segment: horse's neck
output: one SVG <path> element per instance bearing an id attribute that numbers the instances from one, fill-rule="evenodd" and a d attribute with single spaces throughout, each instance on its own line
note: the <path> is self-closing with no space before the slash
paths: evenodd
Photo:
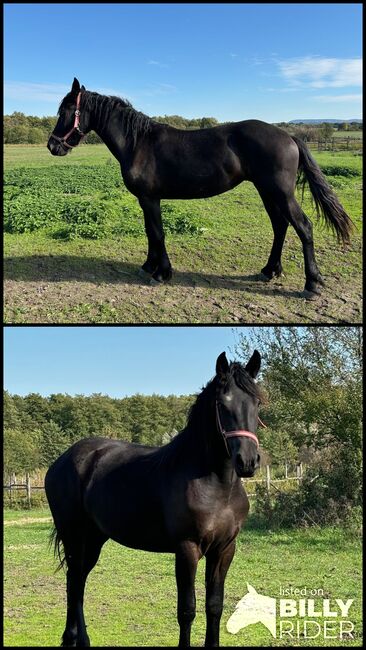
<path id="1" fill-rule="evenodd" d="M 204 432 L 198 428 L 196 433 L 197 441 L 196 447 L 192 450 L 197 466 L 200 465 L 206 477 L 212 476 L 213 481 L 218 479 L 222 485 L 226 484 L 230 490 L 232 485 L 238 478 L 232 464 L 231 460 L 227 455 L 224 447 L 219 438 L 212 440 L 212 432 L 206 432 L 206 439 L 210 440 L 210 444 L 205 443 Z"/>
<path id="2" fill-rule="evenodd" d="M 101 128 L 95 119 L 94 121 L 93 115 L 91 115 L 92 124 L 93 124 L 92 128 L 103 141 L 107 147 L 117 160 L 121 163 L 125 157 L 127 151 L 129 147 L 128 140 L 125 135 L 122 128 L 117 128 L 115 124 L 115 117 L 112 113 L 107 121 L 98 120 L 104 124 Z"/>

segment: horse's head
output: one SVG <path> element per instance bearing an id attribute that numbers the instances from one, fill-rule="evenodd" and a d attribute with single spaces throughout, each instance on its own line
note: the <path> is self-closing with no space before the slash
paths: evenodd
<path id="1" fill-rule="evenodd" d="M 234 469 L 239 477 L 252 477 L 255 471 L 259 467 L 260 457 L 258 451 L 259 445 L 256 433 L 258 422 L 259 393 L 254 380 L 260 369 L 261 358 L 259 352 L 255 351 L 245 367 L 236 362 L 229 364 L 224 352 L 218 357 L 216 365 L 216 418 L 218 431 L 223 437 L 228 454 L 231 458 Z"/>
<path id="2" fill-rule="evenodd" d="M 84 110 L 81 115 L 80 107 L 83 93 L 86 87 L 80 85 L 78 80 L 75 77 L 71 91 L 65 96 L 60 105 L 58 113 L 59 117 L 55 128 L 48 141 L 47 147 L 52 155 L 62 156 L 67 154 L 74 147 L 78 145 L 90 129 L 88 113 Z"/>

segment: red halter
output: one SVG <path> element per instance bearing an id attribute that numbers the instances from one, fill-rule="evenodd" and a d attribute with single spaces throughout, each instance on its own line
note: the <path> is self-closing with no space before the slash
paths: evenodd
<path id="1" fill-rule="evenodd" d="M 85 134 L 81 131 L 79 127 L 80 121 L 80 112 L 81 92 L 79 92 L 77 96 L 76 105 L 74 124 L 72 128 L 66 135 L 61 138 L 53 134 L 52 133 L 52 137 L 57 140 L 62 144 L 67 147 L 71 149 L 78 145 L 71 145 L 67 143 L 67 140 L 74 131 L 78 131 L 78 134 L 82 136 L 80 140 L 77 144 L 81 144 L 80 143 Z"/>
<path id="2" fill-rule="evenodd" d="M 244 430 L 235 430 L 227 432 L 223 429 L 220 418 L 219 413 L 218 404 L 216 400 L 216 416 L 218 428 L 220 433 L 222 434 L 228 456 L 231 455 L 229 451 L 227 443 L 227 439 L 233 437 L 246 437 L 252 439 L 256 444 L 257 448 L 259 448 L 259 441 L 256 435 L 252 432 Z M 258 417 L 259 423 L 264 427 L 266 426 Z"/>

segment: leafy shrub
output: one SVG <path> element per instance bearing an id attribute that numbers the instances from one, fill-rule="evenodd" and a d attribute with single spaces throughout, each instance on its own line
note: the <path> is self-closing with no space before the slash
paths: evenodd
<path id="1" fill-rule="evenodd" d="M 4 210 L 5 232 L 22 233 L 34 231 L 47 228 L 53 238 L 69 240 L 80 237 L 90 239 L 99 239 L 107 236 L 127 234 L 137 236 L 144 235 L 144 222 L 141 209 L 136 198 L 125 190 L 118 167 L 108 160 L 104 166 L 92 165 L 88 166 L 76 165 L 35 169 L 22 168 L 8 171 L 5 178 L 4 199 Z M 177 204 L 164 204 L 162 208 L 163 220 L 166 232 L 193 235 L 199 235 L 203 230 L 196 216 Z"/>
<path id="2" fill-rule="evenodd" d="M 354 530 L 360 531 L 361 527 L 359 514 L 361 506 L 361 495 L 356 486 L 361 483 L 357 475 L 359 471 L 357 463 L 350 464 L 349 457 L 345 458 L 341 450 L 340 454 L 335 454 L 331 463 L 322 461 L 309 469 L 296 490 L 289 492 L 277 492 L 268 494 L 265 486 L 261 484 L 256 485 L 255 512 L 255 517 L 258 527 L 267 528 L 293 527 L 319 525 L 334 525 L 343 524 Z"/>
<path id="3" fill-rule="evenodd" d="M 335 165 L 321 165 L 321 169 L 324 174 L 328 176 L 337 176 L 352 177 L 356 177 L 361 175 L 360 171 L 354 168 L 345 166 Z"/>

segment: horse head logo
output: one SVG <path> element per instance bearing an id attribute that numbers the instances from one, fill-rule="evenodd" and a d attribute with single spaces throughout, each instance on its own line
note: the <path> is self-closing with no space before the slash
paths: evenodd
<path id="1" fill-rule="evenodd" d="M 236 634 L 241 629 L 249 625 L 254 624 L 259 622 L 266 626 L 271 633 L 273 637 L 276 637 L 276 599 L 259 594 L 252 586 L 247 583 L 248 592 L 238 603 L 234 612 L 229 619 L 227 623 L 227 629 L 229 633 Z"/>

